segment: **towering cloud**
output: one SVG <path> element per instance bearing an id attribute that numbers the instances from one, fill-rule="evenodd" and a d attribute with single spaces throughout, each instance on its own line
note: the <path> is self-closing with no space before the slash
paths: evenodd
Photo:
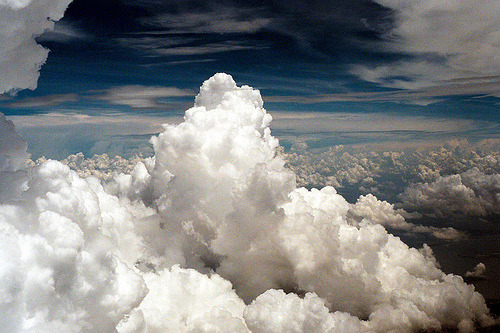
<path id="1" fill-rule="evenodd" d="M 49 51 L 36 43 L 35 38 L 41 35 L 45 30 L 53 28 L 54 22 L 61 19 L 66 8 L 72 0 L 0 0 L 0 7 L 0 60 L 0 93 L 27 88 L 32 89 L 36 88 L 40 67 L 46 60 Z"/>
<path id="2" fill-rule="evenodd" d="M 361 198 L 359 204 L 351 205 L 332 187 L 308 190 L 296 187 L 294 175 L 276 153 L 279 143 L 270 133 L 271 116 L 264 110 L 260 92 L 247 86 L 239 87 L 228 74 L 217 74 L 203 84 L 193 107 L 186 111 L 184 122 L 178 125 L 166 125 L 163 133 L 152 139 L 156 156 L 138 162 L 130 173 L 117 175 L 104 182 L 92 176 L 83 179 L 61 162 L 48 161 L 34 167 L 27 175 L 27 186 L 17 199 L 0 205 L 0 303 L 3 325 L 13 331 L 79 331 L 160 332 L 164 330 L 242 332 L 292 331 L 303 332 L 413 331 L 430 329 L 457 328 L 464 332 L 472 331 L 475 324 L 488 325 L 491 321 L 483 297 L 456 275 L 445 275 L 439 268 L 430 248 L 413 249 L 386 231 L 382 225 L 406 225 L 391 206 L 372 197 Z"/>

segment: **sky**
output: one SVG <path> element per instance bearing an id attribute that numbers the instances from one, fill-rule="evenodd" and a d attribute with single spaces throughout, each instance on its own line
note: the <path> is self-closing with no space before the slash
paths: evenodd
<path id="1" fill-rule="evenodd" d="M 90 157 L 95 153 L 116 152 L 130 155 L 146 149 L 148 136 L 162 129 L 149 121 L 160 123 L 171 117 L 175 122 L 191 104 L 201 82 L 218 72 L 229 72 L 239 84 L 247 84 L 260 90 L 268 108 L 278 119 L 273 126 L 287 149 L 297 140 L 307 142 L 315 147 L 366 142 L 373 138 L 354 138 L 348 133 L 342 138 L 327 130 L 319 137 L 301 136 L 312 132 L 293 119 L 294 115 L 312 112 L 332 114 L 369 114 L 392 119 L 384 129 L 393 135 L 393 141 L 405 140 L 396 133 L 404 127 L 414 140 L 431 137 L 435 140 L 464 137 L 473 140 L 498 137 L 498 107 L 500 90 L 498 48 L 498 4 L 495 0 L 472 4 L 466 1 L 443 2 L 411 1 L 405 7 L 398 1 L 314 1 L 306 6 L 300 1 L 224 1 L 99 1 L 77 0 L 70 3 L 62 19 L 56 22 L 54 29 L 41 34 L 36 40 L 51 51 L 40 72 L 40 78 L 23 86 L 34 89 L 14 89 L 0 100 L 0 112 L 16 118 L 18 129 L 31 144 L 32 157 L 62 158 L 81 151 Z M 48 137 L 68 135 L 78 132 L 78 137 L 57 146 Z M 429 125 L 437 120 L 450 123 L 440 131 Z M 93 117 L 83 130 L 76 125 L 82 123 L 80 115 Z M 115 118 L 119 116 L 122 127 L 118 130 L 127 138 L 117 138 Z M 42 145 L 55 147 L 52 151 L 44 151 Z M 47 115 L 64 115 L 56 121 Z M 137 117 L 144 119 L 145 124 L 138 125 Z M 280 123 L 284 116 L 288 121 L 285 126 Z M 107 129 L 98 128 L 96 122 Z"/>
<path id="2" fill-rule="evenodd" d="M 46 331 L 159 332 L 163 331 L 296 332 L 399 332 L 455 330 L 466 332 L 498 327 L 500 260 L 500 9 L 499 1 L 435 0 L 211 1 L 151 0 L 0 0 L 0 313 L 6 313 L 0 324 L 13 332 Z"/>

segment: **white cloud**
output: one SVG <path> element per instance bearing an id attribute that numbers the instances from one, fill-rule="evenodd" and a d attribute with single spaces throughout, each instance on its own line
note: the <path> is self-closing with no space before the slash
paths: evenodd
<path id="1" fill-rule="evenodd" d="M 303 333 L 310 332 L 353 333 L 365 330 L 361 322 L 358 318 L 347 313 L 339 312 L 330 313 L 323 300 L 313 293 L 308 293 L 302 298 L 295 294 L 286 294 L 280 290 L 269 290 L 261 295 L 248 306 L 245 310 L 244 316 L 248 325 L 252 332 L 257 333 L 263 333 L 267 332 L 272 333 L 286 332 Z"/>
<path id="2" fill-rule="evenodd" d="M 0 78 L 0 93 L 29 88 L 36 89 L 40 66 L 46 61 L 48 50 L 36 43 L 35 37 L 54 27 L 54 21 L 60 20 L 71 0 L 42 0 L 38 1 L 26 0 L 1 0 L 0 5 L 0 70 L 2 74 Z"/>
<path id="3" fill-rule="evenodd" d="M 393 10 L 393 27 L 383 35 L 386 50 L 390 52 L 401 52 L 414 56 L 414 60 L 397 62 L 376 67 L 368 67 L 358 66 L 355 72 L 368 81 L 380 82 L 387 86 L 402 88 L 412 88 L 424 86 L 447 79 L 500 74 L 500 25 L 498 18 L 500 7 L 498 1 L 490 0 L 475 2 L 464 0 L 455 0 L 451 1 L 441 0 L 426 1 L 422 0 L 412 0 L 403 2 L 395 0 L 375 0 L 379 4 Z M 399 75 L 407 78 L 398 79 Z"/>
<path id="4" fill-rule="evenodd" d="M 351 204 L 348 214 L 354 220 L 356 224 L 363 223 L 374 223 L 382 225 L 390 230 L 402 230 L 411 233 L 425 233 L 430 234 L 436 238 L 440 239 L 455 240 L 465 237 L 465 235 L 452 227 L 444 228 L 431 227 L 407 222 L 405 218 L 420 218 L 421 214 L 410 214 L 402 209 L 395 209 L 393 204 L 383 201 L 378 200 L 374 195 L 369 194 L 365 196 L 360 196 L 355 204 Z"/>
<path id="5" fill-rule="evenodd" d="M 348 215 L 351 205 L 331 187 L 310 190 L 296 187 L 295 177 L 276 150 L 280 144 L 270 133 L 271 116 L 266 112 L 259 92 L 247 86 L 238 87 L 229 75 L 217 74 L 203 84 L 193 107 L 186 111 L 184 121 L 177 125 L 165 125 L 163 132 L 152 140 L 156 156 L 138 163 L 129 174 L 118 175 L 103 185 L 100 180 L 92 176 L 83 179 L 60 162 L 48 161 L 34 167 L 27 174 L 28 186 L 17 201 L 0 205 L 0 287 L 9 295 L 1 301 L 3 327 L 58 331 L 111 331 L 116 327 L 120 332 L 174 330 L 264 331 L 274 325 L 299 332 L 327 328 L 337 331 L 364 329 L 371 331 L 411 331 L 427 329 L 462 329 L 492 324 L 483 297 L 459 277 L 442 273 L 428 245 L 419 250 L 409 247 L 398 238 L 388 233 L 380 223 L 351 223 Z M 302 299 L 295 295 L 286 295 L 280 289 L 307 295 Z"/>
<path id="6" fill-rule="evenodd" d="M 408 187 L 402 194 L 403 205 L 409 209 L 414 209 L 441 217 L 456 213 L 462 213 L 466 215 L 477 216 L 483 216 L 500 213 L 500 174 L 486 174 L 482 172 L 477 168 L 473 168 L 463 173 L 439 177 L 434 182 L 426 183 L 419 183 Z"/>

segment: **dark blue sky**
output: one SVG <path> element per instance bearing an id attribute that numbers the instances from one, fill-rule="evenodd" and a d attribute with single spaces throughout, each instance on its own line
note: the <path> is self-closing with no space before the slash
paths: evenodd
<path id="1" fill-rule="evenodd" d="M 217 72 L 230 73 L 239 84 L 246 84 L 260 89 L 269 112 L 380 113 L 420 117 L 464 119 L 487 122 L 450 135 L 474 139 L 478 131 L 483 132 L 481 137 L 498 137 L 500 82 L 498 65 L 489 41 L 497 26 L 486 29 L 457 32 L 452 23 L 442 28 L 438 23 L 448 20 L 452 22 L 460 10 L 447 11 L 441 8 L 422 9 L 421 1 L 414 1 L 413 9 L 398 7 L 397 1 L 339 0 L 307 1 L 179 1 L 75 0 L 70 5 L 61 21 L 56 23 L 56 29 L 37 38 L 40 43 L 51 50 L 47 61 L 42 68 L 36 91 L 24 90 L 0 102 L 0 111 L 7 115 L 23 116 L 48 113 L 83 114 L 95 116 L 124 114 L 161 117 L 180 116 L 192 103 L 193 98 L 202 82 Z M 471 44 L 476 44 L 489 51 L 477 56 L 473 49 L 455 46 L 464 33 L 471 33 Z M 18 125 L 20 131 L 35 139 L 34 128 L 25 129 L 25 122 Z M 421 22 L 416 34 L 407 32 L 409 23 Z M 76 142 L 69 152 L 83 147 Z M 292 129 L 301 132 L 299 124 Z M 413 21 L 405 20 L 413 14 Z"/>

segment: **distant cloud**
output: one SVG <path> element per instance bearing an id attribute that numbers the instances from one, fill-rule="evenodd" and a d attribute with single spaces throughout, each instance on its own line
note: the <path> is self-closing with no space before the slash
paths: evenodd
<path id="1" fill-rule="evenodd" d="M 394 205 L 386 201 L 381 201 L 371 194 L 364 196 L 360 196 L 355 204 L 351 204 L 348 214 L 359 223 L 371 223 L 380 224 L 390 230 L 403 230 L 409 234 L 422 233 L 429 234 L 438 239 L 455 240 L 465 237 L 465 234 L 451 227 L 440 228 L 416 224 L 406 221 L 406 218 L 419 218 L 422 216 L 417 213 L 411 214 L 401 209 L 395 209 Z"/>
<path id="2" fill-rule="evenodd" d="M 42 156 L 50 158 L 62 159 L 76 152 L 83 152 L 88 156 L 107 153 L 111 156 L 119 155 L 127 158 L 132 156 L 141 154 L 148 156 L 152 154 L 152 149 L 148 141 L 152 135 L 162 131 L 162 123 L 176 123 L 182 120 L 181 116 L 162 117 L 146 116 L 148 117 L 122 114 L 117 114 L 106 116 L 93 116 L 84 114 L 50 113 L 38 115 L 14 116 L 8 117 L 16 123 L 17 129 L 21 136 L 29 142 L 29 151 L 35 159 Z"/>
<path id="3" fill-rule="evenodd" d="M 449 96 L 470 95 L 489 96 L 500 97 L 500 76 L 480 77 L 433 82 L 428 86 L 421 82 L 409 83 L 406 81 L 393 82 L 390 84 L 386 82 L 388 73 L 391 69 L 387 66 L 383 66 L 371 69 L 364 66 L 356 66 L 352 71 L 366 81 L 377 83 L 387 86 L 397 87 L 402 90 L 377 92 L 360 92 L 316 95 L 302 96 L 270 96 L 263 98 L 268 102 L 284 102 L 304 104 L 336 102 L 396 102 L 421 105 L 425 105 L 437 102 L 444 98 Z M 408 73 L 401 72 L 390 74 L 399 77 L 407 76 Z M 432 67 L 428 67 L 429 72 L 432 72 Z"/>
<path id="4" fill-rule="evenodd" d="M 76 94 L 56 94 L 52 95 L 49 95 L 33 97 L 29 97 L 21 99 L 16 99 L 6 105 L 9 107 L 14 108 L 35 108 L 52 107 L 63 103 L 70 102 L 74 102 L 79 100 L 79 96 Z"/>
<path id="5" fill-rule="evenodd" d="M 182 34 L 193 33 L 254 33 L 269 25 L 272 20 L 272 18 L 260 17 L 258 8 L 233 8 L 221 6 L 209 12 L 195 12 L 176 14 L 166 13 L 147 20 L 147 23 L 166 29 L 168 33 L 178 33 Z"/>
<path id="6" fill-rule="evenodd" d="M 102 94 L 90 97 L 94 99 L 106 101 L 112 104 L 125 105 L 134 108 L 158 108 L 165 107 L 165 103 L 159 102 L 163 98 L 193 96 L 194 92 L 188 89 L 181 89 L 173 87 L 153 86 L 131 85 L 121 86 L 111 88 L 107 90 Z"/>
<path id="7" fill-rule="evenodd" d="M 208 42 L 204 39 L 194 37 L 186 38 L 182 36 L 172 37 L 167 35 L 146 33 L 143 35 L 134 35 L 115 39 L 124 46 L 129 47 L 147 52 L 149 55 L 158 56 L 172 55 L 179 56 L 202 55 L 236 51 L 247 50 L 251 50 L 267 48 L 267 44 L 260 42 L 252 42 L 233 40 L 227 40 L 219 42 Z"/>
<path id="8" fill-rule="evenodd" d="M 465 275 L 466 278 L 484 278 L 484 274 L 486 270 L 486 266 L 482 263 L 477 264 L 473 270 L 474 271 L 467 271 Z"/>
<path id="9" fill-rule="evenodd" d="M 275 132 L 279 133 L 280 139 L 286 140 L 292 143 L 301 141 L 306 142 L 310 145 L 321 145 L 325 139 L 330 147 L 333 140 L 337 144 L 346 144 L 358 142 L 393 141 L 428 141 L 429 135 L 433 135 L 435 139 L 449 139 L 449 135 L 460 135 L 470 137 L 489 131 L 494 131 L 498 129 L 498 124 L 491 122 L 452 118 L 440 118 L 404 115 L 392 113 L 370 113 L 304 112 L 273 112 L 273 122 L 271 126 Z"/>
<path id="10" fill-rule="evenodd" d="M 440 177 L 433 182 L 427 183 L 419 183 L 408 187 L 402 194 L 403 205 L 408 208 L 435 215 L 439 217 L 448 216 L 454 213 L 460 213 L 472 216 L 485 216 L 491 214 L 500 214 L 500 174 L 486 174 L 482 172 L 476 167 L 462 173 Z"/>
<path id="11" fill-rule="evenodd" d="M 414 59 L 394 62 L 355 66 L 353 72 L 363 79 L 390 87 L 410 89 L 433 85 L 438 81 L 467 77 L 490 75 L 498 75 L 500 67 L 500 22 L 498 18 L 500 11 L 500 3 L 495 0 L 488 0 L 477 2 L 462 0 L 447 1 L 443 0 L 414 0 L 403 2 L 396 0 L 374 0 L 379 4 L 392 10 L 393 22 L 390 29 L 386 30 L 382 36 L 385 41 L 382 45 L 387 52 L 397 52 L 409 55 Z"/>

